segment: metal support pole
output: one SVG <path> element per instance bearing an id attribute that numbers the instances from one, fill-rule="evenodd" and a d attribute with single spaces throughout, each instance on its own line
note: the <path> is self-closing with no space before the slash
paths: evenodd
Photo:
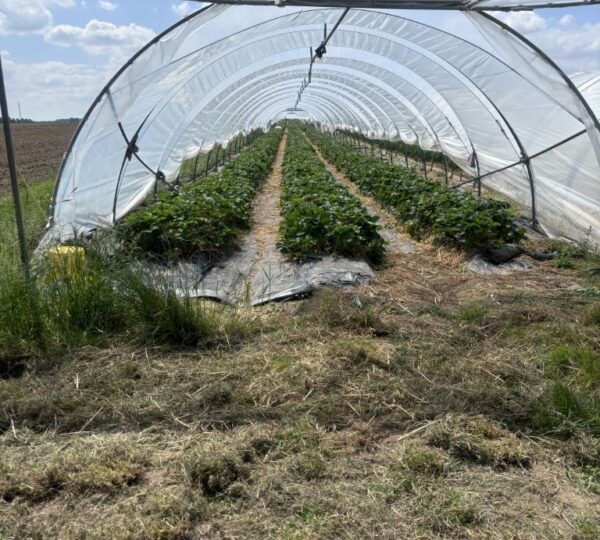
<path id="1" fill-rule="evenodd" d="M 195 180 L 197 176 L 197 167 L 200 153 L 198 153 L 195 160 L 194 167 L 193 171 L 192 180 Z"/>
<path id="2" fill-rule="evenodd" d="M 208 175 L 210 159 L 212 151 L 212 149 L 207 153 L 206 157 L 205 172 L 205 176 L 207 176 Z"/>
<path id="3" fill-rule="evenodd" d="M 29 268 L 29 261 L 26 243 L 25 231 L 21 206 L 19 189 L 10 124 L 10 119 L 7 102 L 1 58 L 0 59 L 0 105 L 3 122 L 4 134 L 11 185 L 15 215 L 16 225 L 17 229 L 21 260 L 25 274 L 29 278 L 30 273 Z"/>
<path id="4" fill-rule="evenodd" d="M 441 154 L 443 155 L 444 175 L 445 180 L 445 184 L 447 187 L 449 183 L 448 174 L 448 168 L 447 159 L 445 154 Z"/>
<path id="5" fill-rule="evenodd" d="M 427 168 L 426 163 L 424 150 L 421 147 L 421 153 L 423 165 L 423 170 L 425 178 L 427 178 Z"/>
<path id="6" fill-rule="evenodd" d="M 407 153 L 406 145 L 403 141 L 403 148 L 405 161 L 405 165 L 408 169 L 409 165 Z"/>

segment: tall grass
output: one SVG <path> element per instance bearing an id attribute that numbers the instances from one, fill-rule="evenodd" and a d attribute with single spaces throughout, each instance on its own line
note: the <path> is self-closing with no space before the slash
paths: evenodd
<path id="1" fill-rule="evenodd" d="M 0 197 L 0 377 L 17 374 L 32 360 L 42 358 L 56 358 L 64 348 L 88 345 L 101 346 L 123 338 L 144 343 L 184 346 L 203 346 L 223 342 L 229 343 L 235 330 L 238 336 L 248 327 L 235 310 L 206 310 L 200 302 L 190 298 L 180 298 L 173 287 L 142 268 L 133 265 L 129 257 L 118 252 L 107 255 L 101 240 L 87 244 L 84 249 L 61 257 L 50 257 L 35 261 L 32 279 L 26 279 L 21 267 L 11 197 Z M 46 212 L 52 189 L 52 182 L 47 182 L 30 187 L 24 194 L 23 206 L 27 229 L 28 248 L 32 251 L 41 237 L 46 220 Z"/>

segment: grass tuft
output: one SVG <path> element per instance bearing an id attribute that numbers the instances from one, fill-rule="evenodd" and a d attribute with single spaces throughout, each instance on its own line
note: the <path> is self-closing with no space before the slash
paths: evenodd
<path id="1" fill-rule="evenodd" d="M 203 494 L 208 497 L 213 497 L 226 495 L 230 487 L 247 477 L 249 473 L 248 465 L 243 464 L 239 456 L 233 452 L 226 452 L 216 455 L 213 449 L 198 447 L 191 450 L 187 460 L 186 469 L 191 482 L 195 486 L 201 488 Z M 236 492 L 240 491 L 236 488 Z"/>
<path id="2" fill-rule="evenodd" d="M 501 425 L 482 416 L 469 417 L 448 415 L 440 422 L 431 427 L 427 435 L 427 443 L 432 446 L 444 449 L 457 459 L 468 462 L 472 462 L 501 469 L 505 469 L 511 466 L 530 467 L 533 462 L 525 449 L 515 435 L 508 431 Z"/>

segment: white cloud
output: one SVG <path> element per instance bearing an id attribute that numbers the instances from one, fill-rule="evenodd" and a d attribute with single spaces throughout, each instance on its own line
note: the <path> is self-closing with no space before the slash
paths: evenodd
<path id="1" fill-rule="evenodd" d="M 497 18 L 517 31 L 528 32 L 532 32 L 545 29 L 547 25 L 546 20 L 538 14 L 531 11 L 518 11 L 514 12 L 503 12 L 495 13 Z"/>
<path id="2" fill-rule="evenodd" d="M 78 64 L 68 64 L 56 61 L 40 63 L 27 63 L 19 64 L 7 59 L 5 67 L 9 103 L 13 104 L 19 101 L 26 116 L 41 120 L 50 120 L 60 117 L 81 117 L 110 76 L 109 70 Z"/>
<path id="3" fill-rule="evenodd" d="M 191 13 L 194 9 L 190 2 L 184 1 L 177 4 L 172 4 L 171 7 L 172 11 L 179 17 L 184 17 Z"/>
<path id="4" fill-rule="evenodd" d="M 123 26 L 117 26 L 111 23 L 93 19 L 83 28 L 70 25 L 57 25 L 49 29 L 45 35 L 46 41 L 55 45 L 67 47 L 80 47 L 90 55 L 102 55 L 106 54 L 120 58 L 129 56 L 143 46 L 155 36 L 155 32 L 148 28 L 134 24 Z"/>
<path id="5" fill-rule="evenodd" d="M 595 71 L 600 70 L 600 23 L 586 23 L 582 25 L 572 24 L 567 27 L 560 25 L 550 27 L 540 32 L 536 32 L 531 37 L 539 47 L 543 50 L 568 73 Z"/>
<path id="6" fill-rule="evenodd" d="M 600 22 L 579 24 L 573 15 L 567 14 L 558 19 L 550 18 L 546 19 L 533 12 L 493 13 L 496 17 L 523 34 L 546 53 L 567 73 L 600 71 Z"/>
<path id="7" fill-rule="evenodd" d="M 117 9 L 118 8 L 118 4 L 105 0 L 99 0 L 98 5 L 102 10 L 109 11 L 113 11 Z"/>
<path id="8" fill-rule="evenodd" d="M 21 34 L 40 33 L 52 23 L 52 14 L 49 8 L 56 6 L 67 8 L 75 5 L 75 0 L 24 0 L 20 1 L 10 0 L 0 0 L 0 35 L 13 34 Z"/>
<path id="9" fill-rule="evenodd" d="M 567 27 L 572 25 L 575 21 L 575 19 L 573 15 L 568 14 L 561 17 L 561 18 L 559 22 L 561 26 L 563 26 Z"/>

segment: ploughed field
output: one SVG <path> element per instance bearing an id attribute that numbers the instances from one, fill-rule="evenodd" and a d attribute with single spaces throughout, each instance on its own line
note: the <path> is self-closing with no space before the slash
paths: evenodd
<path id="1" fill-rule="evenodd" d="M 77 124 L 65 123 L 34 123 L 30 124 L 12 124 L 11 128 L 18 175 L 20 180 L 28 182 L 47 180 L 55 177 L 63 157 L 68 148 L 69 143 L 77 128 Z M 10 190 L 10 183 L 3 131 L 0 135 L 0 196 Z"/>

